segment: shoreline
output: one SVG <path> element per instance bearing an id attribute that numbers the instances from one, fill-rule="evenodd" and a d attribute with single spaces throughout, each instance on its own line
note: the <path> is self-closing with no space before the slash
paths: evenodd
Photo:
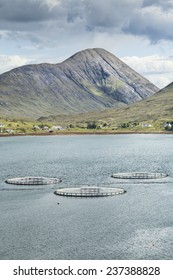
<path id="1" fill-rule="evenodd" d="M 70 131 L 62 131 L 64 132 L 52 133 L 23 133 L 5 134 L 0 134 L 0 137 L 8 137 L 25 136 L 54 136 L 77 135 L 118 135 L 135 134 L 171 134 L 169 135 L 173 134 L 173 131 L 148 131 L 150 132 L 145 131 L 141 132 L 143 131 L 116 131 L 118 132 L 112 131 L 90 131 L 86 132 Z"/>

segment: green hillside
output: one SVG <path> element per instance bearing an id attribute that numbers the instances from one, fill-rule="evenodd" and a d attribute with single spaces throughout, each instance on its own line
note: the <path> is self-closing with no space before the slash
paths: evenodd
<path id="1" fill-rule="evenodd" d="M 173 122 L 173 82 L 171 84 L 145 100 L 137 102 L 119 109 L 108 109 L 98 113 L 91 113 L 67 116 L 61 116 L 63 115 L 55 116 L 51 116 L 50 115 L 48 119 L 43 117 L 39 120 L 44 121 L 54 121 L 66 125 L 70 124 L 74 127 L 87 127 L 87 124 L 92 122 L 96 123 L 98 127 L 102 126 L 102 129 L 107 130 L 118 130 L 125 131 L 123 130 L 136 131 L 165 131 L 164 123 L 169 122 Z"/>

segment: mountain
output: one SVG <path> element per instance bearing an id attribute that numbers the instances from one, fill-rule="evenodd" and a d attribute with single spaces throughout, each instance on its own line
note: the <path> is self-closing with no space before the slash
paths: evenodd
<path id="1" fill-rule="evenodd" d="M 17 68 L 0 75 L 0 115 L 7 116 L 30 117 L 37 118 L 41 116 L 47 116 L 51 114 L 61 114 L 78 113 L 104 110 L 102 109 L 117 107 L 144 99 L 152 95 L 159 89 L 128 66 L 112 54 L 102 49 L 98 49 L 88 49 L 77 53 L 68 59 L 61 63 L 55 64 L 50 64 L 28 65 Z"/>
<path id="2" fill-rule="evenodd" d="M 73 124 L 71 125 L 82 127 L 84 123 L 96 121 L 99 124 L 107 123 L 112 127 L 122 125 L 120 124 L 127 123 L 151 122 L 158 131 L 162 126 L 163 128 L 163 123 L 167 121 L 173 121 L 173 82 L 167 86 L 153 95 L 144 100 L 125 106 L 121 108 L 107 109 L 103 111 L 99 112 L 93 112 L 67 116 L 62 116 L 58 115 L 40 118 L 40 120 L 45 121 L 55 121 L 61 124 L 66 125 Z"/>
<path id="3" fill-rule="evenodd" d="M 169 120 L 173 119 L 173 83 L 172 83 L 167 86 L 150 97 L 145 100 L 138 102 L 127 107 L 126 108 L 125 110 L 128 111 L 128 117 L 129 117 L 136 120 L 143 121 L 151 120 L 155 121 L 160 120 Z"/>
<path id="4" fill-rule="evenodd" d="M 115 113 L 112 112 L 112 116 L 115 114 L 117 118 L 118 116 L 123 115 L 123 117 L 124 121 L 128 119 L 128 121 L 152 121 L 156 122 L 159 120 L 173 120 L 173 83 L 172 83 L 167 86 L 150 97 L 145 100 L 132 104 L 121 110 L 117 110 L 117 112 Z"/>

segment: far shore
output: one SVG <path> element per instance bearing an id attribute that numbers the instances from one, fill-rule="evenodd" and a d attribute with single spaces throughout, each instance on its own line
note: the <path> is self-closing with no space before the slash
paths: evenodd
<path id="1" fill-rule="evenodd" d="M 45 133 L 16 133 L 10 134 L 4 133 L 0 133 L 0 137 L 6 137 L 23 136 L 52 136 L 75 135 L 119 135 L 124 134 L 122 135 L 131 134 L 173 134 L 173 131 L 83 131 L 85 132 L 79 131 L 60 131 L 56 133 L 43 132 Z"/>

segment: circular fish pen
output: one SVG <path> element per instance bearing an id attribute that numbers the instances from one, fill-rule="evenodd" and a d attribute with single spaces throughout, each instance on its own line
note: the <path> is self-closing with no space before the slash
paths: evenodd
<path id="1" fill-rule="evenodd" d="M 110 188 L 102 187 L 90 186 L 92 187 L 88 187 L 70 188 L 65 188 L 59 189 L 54 192 L 54 194 L 61 196 L 76 197 L 100 197 L 113 196 L 125 193 L 126 192 L 124 189 L 120 188 Z"/>
<path id="2" fill-rule="evenodd" d="M 61 180 L 57 178 L 38 177 L 19 177 L 21 178 L 16 178 L 6 179 L 5 182 L 9 184 L 20 185 L 43 185 L 56 184 L 61 182 L 63 180 Z"/>
<path id="3" fill-rule="evenodd" d="M 164 178 L 168 176 L 168 174 L 164 173 L 156 173 L 140 172 L 134 172 L 130 173 L 116 173 L 111 176 L 111 177 L 119 179 L 157 179 Z"/>

